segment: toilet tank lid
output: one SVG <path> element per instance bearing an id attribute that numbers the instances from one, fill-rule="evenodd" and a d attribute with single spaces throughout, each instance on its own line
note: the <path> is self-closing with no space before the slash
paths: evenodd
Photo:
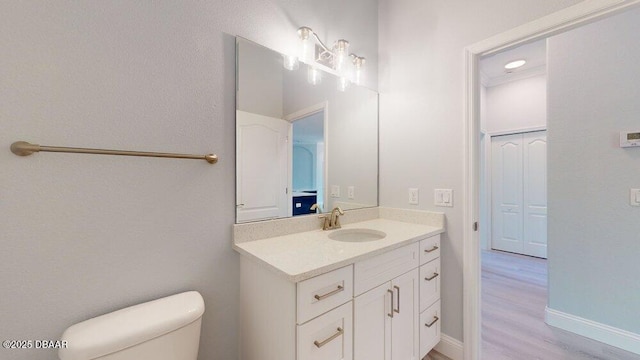
<path id="1" fill-rule="evenodd" d="M 129 307 L 84 321 L 71 326 L 62 334 L 62 340 L 67 340 L 67 348 L 59 350 L 59 357 L 63 360 L 92 359 L 112 353 L 144 342 L 163 335 L 183 327 L 199 319 L 204 312 L 204 302 L 201 295 L 195 291 L 189 291 Z"/>

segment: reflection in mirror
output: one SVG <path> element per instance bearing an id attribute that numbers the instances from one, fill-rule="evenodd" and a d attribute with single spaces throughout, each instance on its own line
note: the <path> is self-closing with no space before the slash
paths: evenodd
<path id="1" fill-rule="evenodd" d="M 237 223 L 325 212 L 337 206 L 346 209 L 378 206 L 378 94 L 372 90 L 352 84 L 339 90 L 339 79 L 334 75 L 302 63 L 292 67 L 281 54 L 244 39 L 237 38 L 236 182 Z"/>

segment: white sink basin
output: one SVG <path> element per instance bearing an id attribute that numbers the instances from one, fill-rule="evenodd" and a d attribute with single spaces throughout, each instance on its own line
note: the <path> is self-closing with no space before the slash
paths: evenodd
<path id="1" fill-rule="evenodd" d="M 336 230 L 327 236 L 333 240 L 347 242 L 365 242 L 378 240 L 382 239 L 386 237 L 386 233 L 379 231 L 371 229 L 361 228 L 357 228 L 353 229 L 348 229 Z"/>

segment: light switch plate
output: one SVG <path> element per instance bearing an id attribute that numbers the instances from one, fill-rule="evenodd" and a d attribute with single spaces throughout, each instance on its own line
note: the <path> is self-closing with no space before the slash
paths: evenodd
<path id="1" fill-rule="evenodd" d="M 434 192 L 434 205 L 444 207 L 453 207 L 453 190 L 451 189 L 435 189 Z"/>
<path id="2" fill-rule="evenodd" d="M 348 186 L 348 199 L 355 199 L 355 187 L 353 186 Z"/>
<path id="3" fill-rule="evenodd" d="M 640 206 L 640 189 L 630 189 L 630 205 L 633 206 Z"/>

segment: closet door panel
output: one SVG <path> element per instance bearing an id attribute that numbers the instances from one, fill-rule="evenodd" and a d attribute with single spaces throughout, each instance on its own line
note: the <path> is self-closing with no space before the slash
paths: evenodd
<path id="1" fill-rule="evenodd" d="M 522 134 L 492 137 L 492 223 L 492 249 L 521 253 L 523 249 L 523 242 L 522 233 L 523 229 L 522 204 L 523 183 L 522 156 Z"/>
<path id="2" fill-rule="evenodd" d="M 524 191 L 523 197 L 524 203 L 524 217 L 523 230 L 524 254 L 534 256 L 545 258 L 547 257 L 547 172 L 546 164 L 547 162 L 547 147 L 546 132 L 523 133 L 524 155 L 523 167 Z"/>

